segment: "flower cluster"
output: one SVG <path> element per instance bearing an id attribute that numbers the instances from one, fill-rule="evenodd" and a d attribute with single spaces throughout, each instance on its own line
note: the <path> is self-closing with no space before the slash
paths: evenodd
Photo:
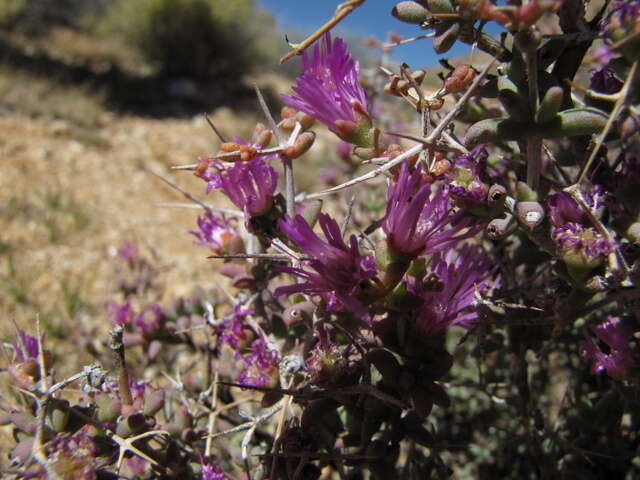
<path id="1" fill-rule="evenodd" d="M 358 63 L 353 59 L 347 48 L 347 44 L 340 38 L 332 39 L 328 33 L 314 46 L 312 55 L 304 53 L 302 59 L 303 71 L 293 89 L 295 96 L 281 95 L 282 99 L 289 105 L 319 120 L 338 136 L 348 142 L 363 146 L 369 146 L 368 131 L 371 127 L 368 111 L 368 105 L 366 93 L 360 84 Z"/>
<path id="2" fill-rule="evenodd" d="M 199 216 L 197 220 L 198 230 L 188 232 L 197 239 L 197 243 L 217 254 L 226 253 L 240 253 L 244 251 L 244 243 L 241 236 L 233 225 L 233 221 L 226 218 L 214 215 L 211 211 L 207 211 L 203 216 Z"/>
<path id="3" fill-rule="evenodd" d="M 408 161 L 402 167 L 397 182 L 388 189 L 388 204 L 382 227 L 387 236 L 389 247 L 395 252 L 411 257 L 438 252 L 452 247 L 462 240 L 476 234 L 481 229 L 473 224 L 474 220 L 461 210 L 456 211 L 449 188 L 441 187 L 432 195 L 432 185 L 424 181 L 421 174 L 421 167 L 416 168 L 410 173 Z"/>
<path id="4" fill-rule="evenodd" d="M 307 268 L 287 267 L 280 267 L 280 271 L 293 274 L 303 279 L 303 283 L 280 287 L 275 291 L 276 295 L 286 295 L 295 293 L 316 294 L 324 295 L 333 308 L 346 308 L 359 315 L 366 315 L 367 309 L 361 296 L 369 285 L 368 281 L 375 277 L 376 273 L 375 263 L 372 256 L 363 256 L 359 251 L 357 238 L 352 234 L 348 246 L 344 241 L 339 227 L 336 221 L 325 214 L 320 214 L 319 223 L 324 234 L 325 241 L 316 235 L 302 216 L 280 220 L 279 226 L 283 233 L 310 258 L 302 263 Z"/>
<path id="5" fill-rule="evenodd" d="M 499 285 L 499 279 L 493 278 L 494 270 L 494 264 L 479 246 L 464 245 L 459 251 L 450 250 L 443 254 L 435 255 L 432 260 L 432 267 L 427 277 L 428 281 L 415 282 L 409 286 L 421 300 L 422 304 L 416 319 L 419 330 L 426 333 L 436 333 L 454 325 L 470 328 L 478 316 L 476 310 L 472 308 L 481 294 Z"/>

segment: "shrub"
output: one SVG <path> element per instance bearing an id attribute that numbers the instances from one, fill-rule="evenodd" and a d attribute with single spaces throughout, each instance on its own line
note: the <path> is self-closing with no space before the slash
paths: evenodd
<path id="1" fill-rule="evenodd" d="M 181 76 L 202 79 L 236 78 L 259 60 L 260 55 L 249 29 L 244 25 L 258 12 L 252 0 L 228 2 L 217 0 L 140 0 L 116 2 L 103 19 L 98 20 L 97 29 L 104 34 L 121 35 L 136 45 L 147 59 L 152 62 L 161 74 L 172 76 Z"/>

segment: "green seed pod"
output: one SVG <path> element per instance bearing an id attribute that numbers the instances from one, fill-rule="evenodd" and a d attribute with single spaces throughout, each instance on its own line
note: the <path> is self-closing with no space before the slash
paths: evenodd
<path id="1" fill-rule="evenodd" d="M 418 24 L 425 22 L 430 15 L 430 13 L 425 7 L 414 1 L 402 1 L 395 5 L 392 10 L 391 14 L 399 20 L 407 23 Z"/>
<path id="2" fill-rule="evenodd" d="M 551 121 L 556 115 L 561 108 L 564 95 L 564 93 L 561 87 L 556 86 L 549 89 L 545 94 L 536 113 L 535 118 L 536 123 L 545 123 Z"/>
<path id="3" fill-rule="evenodd" d="M 460 22 L 455 22 L 443 33 L 435 37 L 434 36 L 433 45 L 434 51 L 439 54 L 446 53 L 453 45 L 457 40 L 459 36 L 460 32 Z"/>

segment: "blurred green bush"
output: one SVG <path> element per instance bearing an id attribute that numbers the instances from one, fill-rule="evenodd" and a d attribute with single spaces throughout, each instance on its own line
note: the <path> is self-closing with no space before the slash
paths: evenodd
<path id="1" fill-rule="evenodd" d="M 0 0 L 0 27 L 13 30 L 18 30 L 30 35 L 37 35 L 45 33 L 52 27 L 57 25 L 76 26 L 76 20 L 89 9 L 99 8 L 110 0 Z"/>
<path id="2" fill-rule="evenodd" d="M 175 77 L 186 77 L 198 79 L 235 80 L 269 58 L 272 63 L 277 57 L 278 43 L 282 43 L 273 19 L 269 14 L 258 8 L 253 0 L 118 0 L 94 21 L 95 31 L 100 34 L 121 37 L 138 47 L 147 60 L 162 74 Z"/>

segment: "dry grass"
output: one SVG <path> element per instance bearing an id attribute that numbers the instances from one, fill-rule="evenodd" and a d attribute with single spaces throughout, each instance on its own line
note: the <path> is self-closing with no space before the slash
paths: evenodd
<path id="1" fill-rule="evenodd" d="M 154 120 L 135 118 L 112 118 L 103 114 L 102 125 L 94 132 L 109 143 L 97 145 L 80 142 L 72 125 L 67 121 L 50 122 L 18 115 L 0 117 L 0 161 L 4 165 L 0 181 L 1 277 L 0 303 L 3 317 L 2 337 L 11 335 L 13 321 L 30 329 L 38 312 L 53 333 L 60 335 L 73 326 L 72 322 L 105 323 L 104 303 L 110 299 L 112 289 L 109 283 L 113 262 L 109 252 L 127 240 L 133 241 L 157 256 L 160 262 L 170 266 L 164 277 L 173 295 L 185 294 L 211 272 L 211 261 L 205 260 L 206 252 L 195 247 L 185 232 L 193 227 L 197 211 L 162 208 L 156 204 L 165 201 L 180 201 L 184 199 L 143 170 L 142 165 L 172 177 L 193 192 L 203 192 L 203 184 L 187 173 L 173 174 L 166 169 L 170 164 L 191 163 L 199 155 L 213 149 L 213 135 L 203 120 Z M 239 123 L 227 109 L 214 113 L 217 123 L 232 131 L 230 125 Z"/>

